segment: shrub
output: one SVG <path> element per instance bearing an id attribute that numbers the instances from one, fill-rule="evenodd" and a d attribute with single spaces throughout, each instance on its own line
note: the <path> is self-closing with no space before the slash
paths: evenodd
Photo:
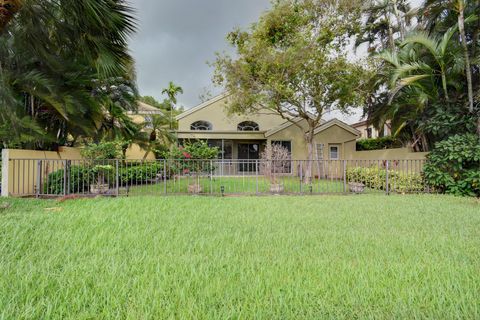
<path id="1" fill-rule="evenodd" d="M 456 135 L 449 138 L 436 144 L 434 148 L 427 158 L 427 162 L 424 168 L 425 177 L 428 184 L 439 191 L 444 193 L 462 196 L 475 196 L 480 197 L 480 140 L 477 136 L 470 134 L 464 135 Z"/>
<path id="2" fill-rule="evenodd" d="M 91 168 L 87 168 L 82 166 L 71 166 L 69 170 L 69 189 L 70 193 L 81 193 L 85 192 L 89 190 L 89 185 L 95 181 L 95 174 Z M 49 174 L 47 180 L 44 185 L 44 192 L 47 194 L 64 194 L 64 168 L 56 171 Z"/>
<path id="3" fill-rule="evenodd" d="M 218 147 L 210 147 L 205 141 L 197 141 L 192 143 L 187 143 L 183 146 L 175 146 L 168 152 L 164 154 L 164 157 L 170 161 L 167 161 L 168 166 L 167 170 L 169 175 L 176 174 L 191 174 L 195 175 L 203 173 L 210 173 L 214 168 L 212 168 L 209 161 L 198 161 L 201 160 L 208 160 L 217 159 L 219 151 Z"/>
<path id="4" fill-rule="evenodd" d="M 90 160 L 100 160 L 121 159 L 122 155 L 123 142 L 119 141 L 103 141 L 97 144 L 93 143 L 85 146 L 81 153 L 84 158 Z"/>
<path id="5" fill-rule="evenodd" d="M 144 183 L 150 180 L 154 180 L 162 176 L 163 176 L 164 165 L 163 162 L 152 162 L 150 163 L 142 163 L 135 165 L 129 165 L 122 167 L 119 171 L 119 177 L 121 185 L 133 185 L 139 183 Z"/>
<path id="6" fill-rule="evenodd" d="M 398 148 L 402 147 L 402 145 L 401 141 L 390 136 L 386 136 L 386 137 L 366 139 L 364 139 L 357 141 L 356 146 L 356 150 L 359 151 L 376 150 L 387 149 Z"/>
<path id="7" fill-rule="evenodd" d="M 347 181 L 363 183 L 366 187 L 377 190 L 386 190 L 386 169 L 376 167 L 363 167 L 347 168 Z M 404 193 L 415 192 L 419 192 L 424 190 L 425 186 L 422 175 L 417 173 L 409 173 L 393 170 L 389 170 L 389 189 L 393 191 Z"/>
<path id="8" fill-rule="evenodd" d="M 98 179 L 98 171 L 100 170 L 104 173 L 108 172 L 108 175 L 104 176 L 103 183 L 109 183 L 110 187 L 114 186 L 116 182 L 115 176 L 116 172 L 114 166 L 109 166 L 108 170 L 100 168 L 100 166 L 87 167 L 83 166 L 71 166 L 69 172 L 69 189 L 70 193 L 81 193 L 88 192 L 91 184 L 96 184 Z M 122 186 L 139 184 L 151 180 L 157 179 L 163 172 L 164 165 L 162 161 L 149 163 L 129 164 L 125 166 L 120 166 L 119 171 L 119 184 Z M 50 194 L 63 194 L 64 190 L 64 168 L 49 174 L 46 182 L 44 185 L 44 192 Z"/>

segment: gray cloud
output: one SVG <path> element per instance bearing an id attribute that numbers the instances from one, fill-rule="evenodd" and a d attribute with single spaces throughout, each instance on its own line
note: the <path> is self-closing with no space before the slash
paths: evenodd
<path id="1" fill-rule="evenodd" d="M 211 82 L 212 70 L 205 62 L 214 60 L 214 53 L 218 51 L 231 50 L 225 40 L 226 33 L 237 27 L 247 27 L 259 17 L 261 13 L 269 8 L 269 0 L 130 0 L 131 5 L 136 8 L 139 21 L 138 31 L 130 41 L 130 48 L 135 59 L 139 89 L 142 95 L 151 95 L 160 100 L 163 99 L 161 92 L 167 85 L 170 80 L 183 87 L 185 94 L 179 97 L 179 103 L 187 108 L 194 106 L 199 102 L 198 96 L 203 92 L 206 87 L 214 93 L 218 93 L 220 89 L 214 88 Z"/>

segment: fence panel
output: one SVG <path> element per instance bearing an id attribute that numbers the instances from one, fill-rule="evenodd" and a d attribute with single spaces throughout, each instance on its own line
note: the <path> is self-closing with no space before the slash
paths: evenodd
<path id="1" fill-rule="evenodd" d="M 285 161 L 263 160 L 124 160 L 120 159 L 106 160 L 56 160 L 34 159 L 10 159 L 9 164 L 10 185 L 9 193 L 14 196 L 40 196 L 91 195 L 120 196 L 188 194 L 203 195 L 319 194 L 370 193 L 408 193 L 429 192 L 422 175 L 424 160 L 292 160 Z"/>

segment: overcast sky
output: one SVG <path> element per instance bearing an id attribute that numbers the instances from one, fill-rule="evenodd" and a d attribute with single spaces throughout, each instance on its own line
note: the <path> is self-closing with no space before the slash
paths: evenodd
<path id="1" fill-rule="evenodd" d="M 217 51 L 231 50 L 227 44 L 225 38 L 227 33 L 237 27 L 245 27 L 257 20 L 261 13 L 269 8 L 269 0 L 129 0 L 133 7 L 137 8 L 137 15 L 139 22 L 139 28 L 137 33 L 131 41 L 130 48 L 135 59 L 139 89 L 142 95 L 151 95 L 162 101 L 161 91 L 172 81 L 184 88 L 184 94 L 178 97 L 179 104 L 189 108 L 199 103 L 199 96 L 206 88 L 214 94 L 219 93 L 219 89 L 214 87 L 211 81 L 212 75 L 212 68 L 207 65 L 207 61 L 213 62 Z"/>
<path id="2" fill-rule="evenodd" d="M 160 100 L 164 100 L 160 92 L 172 81 L 184 88 L 184 94 L 178 97 L 179 105 L 191 108 L 200 102 L 199 96 L 204 92 L 205 88 L 214 95 L 220 93 L 221 89 L 214 87 L 211 81 L 212 75 L 212 68 L 207 65 L 207 61 L 214 61 L 216 51 L 231 50 L 225 39 L 227 33 L 237 27 L 245 28 L 258 19 L 261 14 L 270 7 L 269 0 L 130 0 L 131 5 L 137 9 L 138 31 L 130 41 L 130 48 L 136 61 L 136 67 L 138 84 L 141 95 L 150 95 Z M 412 0 L 416 4 L 422 0 Z"/>

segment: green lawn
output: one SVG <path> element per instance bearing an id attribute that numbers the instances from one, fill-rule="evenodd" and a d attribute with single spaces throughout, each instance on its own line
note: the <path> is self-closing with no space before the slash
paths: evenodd
<path id="1" fill-rule="evenodd" d="M 192 184 L 199 184 L 202 188 L 202 193 L 207 194 L 215 194 L 220 195 L 222 186 L 223 186 L 225 194 L 254 194 L 258 193 L 265 194 L 270 193 L 270 184 L 269 180 L 263 177 L 247 176 L 242 177 L 215 177 L 211 179 L 208 177 L 186 177 L 164 181 L 144 183 L 143 185 L 133 186 L 129 188 L 129 195 L 145 195 L 166 194 L 188 194 L 188 186 Z M 344 183 L 342 179 L 315 179 L 311 185 L 301 184 L 300 178 L 287 176 L 278 177 L 278 182 L 284 186 L 284 193 L 303 193 L 308 194 L 312 193 L 317 194 L 340 193 L 344 193 Z M 375 192 L 367 189 L 366 192 Z"/>
<path id="2" fill-rule="evenodd" d="M 53 200 L 8 200 L 13 206 L 0 211 L 0 319 L 225 319 L 230 318 L 255 319 L 394 319 L 428 318 L 433 319 L 480 319 L 480 204 L 478 200 L 428 195 L 404 196 L 362 195 L 358 196 L 264 197 L 139 197 L 112 199 L 73 200 L 59 203 Z"/>

